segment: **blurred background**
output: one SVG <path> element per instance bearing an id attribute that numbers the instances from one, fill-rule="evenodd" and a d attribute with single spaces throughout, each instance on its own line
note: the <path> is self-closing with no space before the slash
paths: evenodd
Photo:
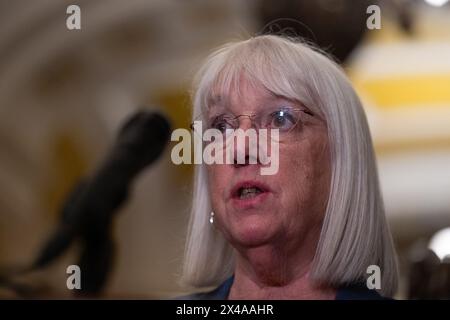
<path id="1" fill-rule="evenodd" d="M 280 33 L 303 36 L 335 56 L 345 69 L 363 101 L 373 135 L 387 215 L 399 255 L 401 283 L 396 298 L 450 298 L 450 252 L 450 3 L 445 0 L 394 0 L 388 1 L 310 0 L 215 0 L 76 0 L 0 0 L 0 298 L 72 298 L 74 293 L 66 288 L 67 265 L 76 264 L 84 244 L 75 238 L 62 254 L 43 267 L 25 272 L 61 223 L 61 215 L 80 179 L 92 176 L 107 158 L 122 124 L 138 110 L 158 111 L 167 116 L 173 128 L 188 127 L 190 114 L 189 90 L 192 79 L 201 62 L 215 47 L 229 41 L 264 33 Z M 158 159 L 138 174 L 132 182 L 128 196 L 112 218 L 109 228 L 115 247 L 105 282 L 92 296 L 102 298 L 163 298 L 176 296 L 186 291 L 178 283 L 190 203 L 192 166 L 171 164 L 170 143 Z M 75 4 L 81 8 L 81 30 L 67 30 L 67 6 Z M 365 23 L 370 16 L 365 9 L 374 3 L 381 8 L 381 29 L 369 30 Z"/>

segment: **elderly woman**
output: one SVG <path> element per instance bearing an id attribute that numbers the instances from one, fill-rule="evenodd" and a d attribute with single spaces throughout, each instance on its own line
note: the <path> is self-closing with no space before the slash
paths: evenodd
<path id="1" fill-rule="evenodd" d="M 201 119 L 205 129 L 214 128 L 224 132 L 228 129 L 278 129 L 279 153 L 279 171 L 273 175 L 261 175 L 259 168 L 265 165 L 260 161 L 253 162 L 200 165 L 196 167 L 192 208 L 187 238 L 183 274 L 184 283 L 196 288 L 219 286 L 214 291 L 190 295 L 191 299 L 369 299 L 391 296 L 396 291 L 397 271 L 395 252 L 386 220 L 381 196 L 373 147 L 365 115 L 359 99 L 341 69 L 325 55 L 297 40 L 273 35 L 265 35 L 225 45 L 211 55 L 200 71 L 195 85 L 193 119 Z M 381 285 L 376 291 L 367 287 L 368 267 L 379 266 Z"/>

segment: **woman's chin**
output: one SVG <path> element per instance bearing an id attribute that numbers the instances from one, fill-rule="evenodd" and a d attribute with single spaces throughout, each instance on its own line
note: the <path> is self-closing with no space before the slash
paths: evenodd
<path id="1" fill-rule="evenodd" d="M 274 235 L 274 225 L 260 219 L 248 219 L 249 221 L 243 221 L 238 224 L 234 226 L 234 229 L 231 233 L 233 237 L 233 241 L 241 246 L 250 247 L 260 246 L 266 244 L 270 242 Z"/>

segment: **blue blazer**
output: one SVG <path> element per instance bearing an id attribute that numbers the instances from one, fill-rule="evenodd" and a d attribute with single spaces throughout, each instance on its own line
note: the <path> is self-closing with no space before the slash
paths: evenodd
<path id="1" fill-rule="evenodd" d="M 351 284 L 353 285 L 343 286 L 337 289 L 336 300 L 386 300 L 390 299 L 382 296 L 375 290 L 371 290 L 367 288 L 364 284 Z M 215 289 L 211 291 L 202 293 L 197 293 L 177 298 L 183 300 L 225 300 L 228 298 L 231 287 L 233 283 L 234 277 L 233 275 Z"/>

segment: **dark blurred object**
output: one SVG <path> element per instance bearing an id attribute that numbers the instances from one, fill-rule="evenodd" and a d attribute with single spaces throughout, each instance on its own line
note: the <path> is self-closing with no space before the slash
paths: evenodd
<path id="1" fill-rule="evenodd" d="M 386 0 L 381 3 L 386 3 L 387 5 L 391 5 L 394 12 L 396 14 L 398 23 L 402 30 L 408 34 L 412 34 L 414 29 L 413 8 L 415 4 L 413 1 L 407 0 Z"/>
<path id="2" fill-rule="evenodd" d="M 438 256 L 431 250 L 427 248 L 426 244 L 422 241 L 418 241 L 413 246 L 409 255 L 410 265 L 408 281 L 409 282 L 408 295 L 408 299 L 450 299 L 450 258 L 447 259 L 441 262 Z"/>
<path id="3" fill-rule="evenodd" d="M 367 30 L 366 21 L 369 16 L 366 12 L 368 5 L 380 5 L 382 12 L 382 22 L 385 15 L 385 10 L 391 12 L 405 32 L 410 32 L 412 28 L 411 9 L 411 1 L 407 0 L 384 1 L 378 0 L 320 0 L 316 1 L 306 0 L 282 0 L 278 1 L 268 0 L 262 0 L 259 13 L 261 23 L 264 28 L 261 33 L 280 33 L 292 36 L 299 36 L 317 45 L 337 58 L 339 62 L 344 62 L 363 37 Z"/>
<path id="4" fill-rule="evenodd" d="M 442 285 L 440 295 L 441 299 L 445 299 L 450 300 L 450 256 L 447 256 L 443 261 L 441 264 L 441 271 L 440 271 L 442 275 Z"/>
<path id="5" fill-rule="evenodd" d="M 441 283 L 441 285 L 439 286 L 437 294 L 439 299 L 443 299 L 450 300 L 450 257 L 446 257 L 440 265 L 439 271 Z"/>
<path id="6" fill-rule="evenodd" d="M 168 141 L 170 133 L 170 126 L 166 118 L 156 113 L 141 111 L 131 117 L 120 130 L 117 139 L 105 161 L 91 178 L 81 181 L 69 195 L 62 210 L 61 221 L 56 231 L 44 247 L 33 265 L 32 270 L 43 268 L 58 257 L 76 240 L 80 241 L 81 247 L 81 255 L 78 265 L 81 270 L 81 290 L 74 290 L 78 295 L 97 295 L 103 288 L 112 265 L 114 253 L 114 244 L 111 233 L 111 225 L 114 214 L 127 199 L 131 183 L 140 172 L 159 157 Z"/>

